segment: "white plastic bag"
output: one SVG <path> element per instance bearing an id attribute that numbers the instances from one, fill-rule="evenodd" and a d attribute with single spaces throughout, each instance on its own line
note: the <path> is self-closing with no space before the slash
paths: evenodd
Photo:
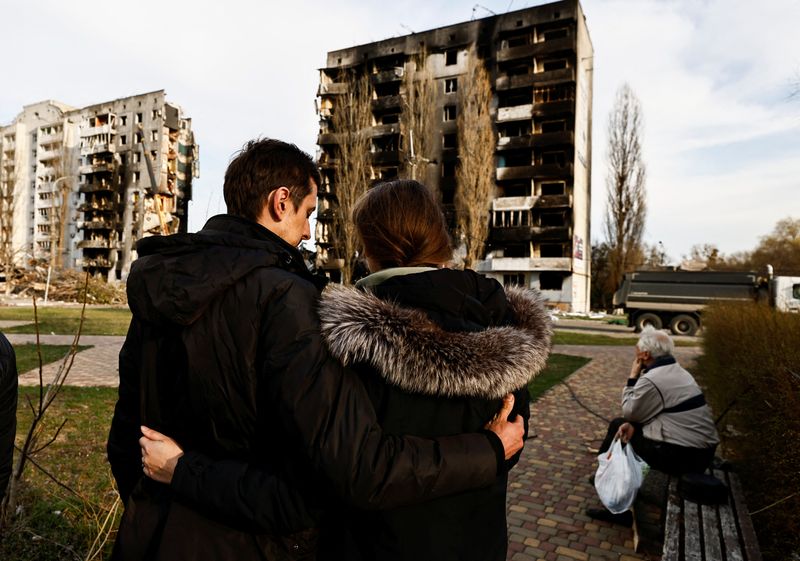
<path id="1" fill-rule="evenodd" d="M 643 482 L 644 468 L 648 465 L 636 455 L 630 442 L 623 448 L 620 440 L 616 439 L 607 453 L 603 453 L 598 456 L 599 465 L 595 475 L 595 488 L 602 503 L 610 512 L 617 514 L 627 511 L 633 503 L 636 495 Z"/>

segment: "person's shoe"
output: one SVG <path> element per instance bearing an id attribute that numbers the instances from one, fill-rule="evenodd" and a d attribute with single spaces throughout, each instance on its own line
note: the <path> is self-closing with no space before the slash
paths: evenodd
<path id="1" fill-rule="evenodd" d="M 627 527 L 633 527 L 633 516 L 630 510 L 619 514 L 612 513 L 604 508 L 590 508 L 585 511 L 587 516 L 593 519 L 612 523 Z"/>

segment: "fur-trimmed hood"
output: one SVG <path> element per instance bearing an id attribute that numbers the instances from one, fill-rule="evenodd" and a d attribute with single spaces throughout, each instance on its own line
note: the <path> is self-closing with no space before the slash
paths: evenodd
<path id="1" fill-rule="evenodd" d="M 331 285 L 323 293 L 320 303 L 320 314 L 322 333 L 333 356 L 345 364 L 366 363 L 374 367 L 388 383 L 408 392 L 449 397 L 499 398 L 526 385 L 530 379 L 544 368 L 550 349 L 552 326 L 541 295 L 536 291 L 517 287 L 506 288 L 506 296 L 515 320 L 512 326 L 496 326 L 474 332 L 447 332 L 434 322 L 421 310 L 404 307 L 355 288 Z"/>

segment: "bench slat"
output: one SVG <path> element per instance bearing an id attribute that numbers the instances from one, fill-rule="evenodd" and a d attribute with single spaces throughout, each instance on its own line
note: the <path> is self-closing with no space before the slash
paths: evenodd
<path id="1" fill-rule="evenodd" d="M 689 501 L 684 500 L 683 503 L 685 533 L 684 538 L 684 559 L 687 561 L 701 561 L 703 552 L 701 544 L 700 529 L 699 509 L 697 504 Z"/>
<path id="2" fill-rule="evenodd" d="M 720 525 L 725 548 L 727 561 L 744 561 L 743 556 L 738 537 L 738 530 L 736 525 L 733 511 L 730 504 L 723 504 L 719 506 Z M 730 490 L 730 484 L 724 472 L 720 470 L 714 470 L 714 475 L 719 479 L 727 484 Z"/>
<path id="3" fill-rule="evenodd" d="M 717 505 L 701 505 L 703 533 L 703 541 L 705 553 L 704 559 L 709 560 L 723 560 L 719 528 L 719 519 L 717 513 Z"/>
<path id="4" fill-rule="evenodd" d="M 663 549 L 662 561 L 680 561 L 680 556 L 681 509 L 681 501 L 677 496 L 677 480 L 674 478 L 670 478 L 665 525 L 665 541 Z"/>
<path id="5" fill-rule="evenodd" d="M 734 506 L 737 516 L 746 555 L 748 561 L 762 561 L 762 559 L 757 539 L 748 510 L 745 503 L 741 485 L 737 476 L 733 473 L 729 473 L 729 486 L 731 490 L 735 505 Z"/>

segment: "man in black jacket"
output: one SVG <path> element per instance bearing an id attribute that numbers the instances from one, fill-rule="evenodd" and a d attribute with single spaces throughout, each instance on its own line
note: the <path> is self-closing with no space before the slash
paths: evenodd
<path id="1" fill-rule="evenodd" d="M 5 336 L 0 332 L 0 503 L 4 498 L 12 468 L 13 453 L 16 430 L 16 412 L 18 396 L 18 381 L 15 354 L 12 346 Z"/>
<path id="2" fill-rule="evenodd" d="M 117 559 L 282 558 L 314 551 L 310 529 L 329 496 L 338 496 L 361 508 L 388 508 L 492 484 L 503 459 L 521 448 L 522 422 L 500 424 L 500 431 L 427 439 L 382 434 L 369 400 L 357 376 L 330 358 L 321 338 L 315 305 L 324 282 L 308 272 L 295 246 L 310 236 L 308 218 L 315 209 L 319 174 L 310 157 L 293 146 L 274 140 L 251 141 L 227 168 L 224 191 L 228 214 L 211 218 L 199 233 L 141 239 L 127 286 L 133 318 L 120 358 L 120 389 L 108 444 L 109 461 L 126 507 L 114 553 Z M 142 477 L 139 437 L 142 424 L 174 437 L 187 452 L 178 459 L 169 487 Z M 235 513 L 259 505 L 259 529 L 272 528 L 271 536 L 255 533 Z M 201 495 L 219 497 L 212 513 L 183 498 Z M 241 463 L 210 462 L 227 458 L 265 467 L 278 478 L 245 471 Z M 197 484 L 209 470 L 214 470 L 213 485 Z M 240 493 L 241 489 L 259 489 L 259 493 Z M 195 477 L 182 478 L 189 470 Z"/>

